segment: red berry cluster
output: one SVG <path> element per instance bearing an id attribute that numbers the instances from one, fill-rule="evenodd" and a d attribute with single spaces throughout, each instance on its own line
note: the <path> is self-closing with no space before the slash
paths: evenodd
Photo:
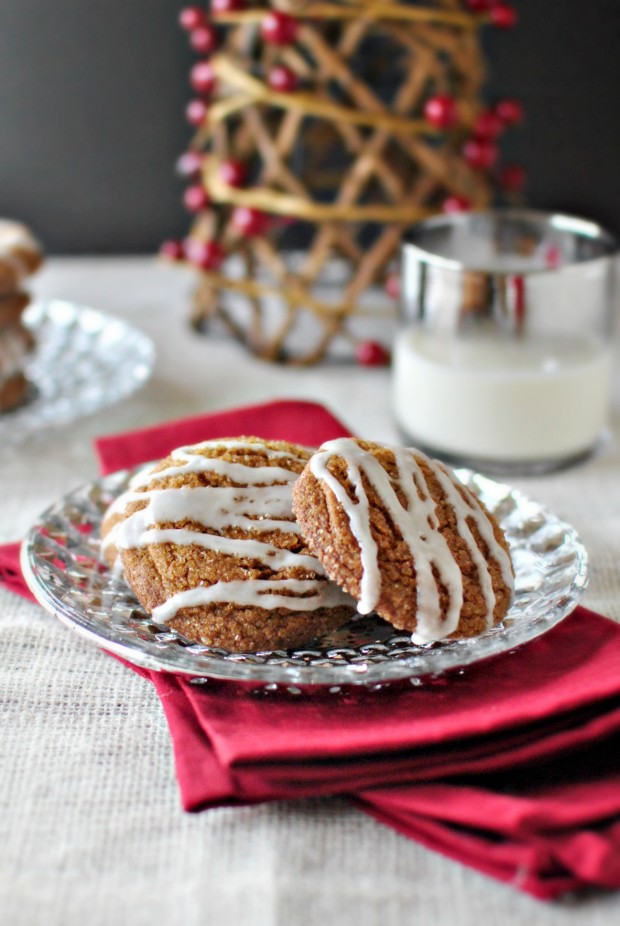
<path id="1" fill-rule="evenodd" d="M 186 119 L 196 128 L 203 126 L 208 117 L 209 101 L 216 86 L 217 77 L 209 56 L 218 49 L 221 39 L 217 24 L 218 17 L 245 10 L 246 0 L 210 0 L 210 12 L 200 6 L 190 6 L 183 9 L 179 16 L 180 27 L 187 32 L 190 46 L 202 58 L 191 68 L 189 82 L 196 95 L 186 106 Z M 224 248 L 215 240 L 206 240 L 190 237 L 184 241 L 172 240 L 163 243 L 159 253 L 172 260 L 187 260 L 205 270 L 216 270 L 226 256 Z M 190 182 L 183 195 L 184 206 L 192 213 L 199 213 L 212 207 L 211 197 L 200 180 L 204 156 L 198 149 L 189 149 L 177 160 L 177 173 Z M 299 26 L 298 20 L 289 14 L 279 11 L 267 11 L 260 24 L 260 34 L 264 42 L 277 46 L 286 46 L 295 41 Z M 229 234 L 250 237 L 263 234 L 268 228 L 272 218 L 259 210 L 238 205 L 231 210 Z M 298 86 L 298 78 L 294 71 L 282 64 L 274 64 L 266 76 L 267 83 L 272 90 L 282 93 L 294 92 Z M 220 163 L 218 170 L 219 180 L 231 187 L 243 187 L 248 181 L 249 170 L 245 163 L 231 159 Z"/>
<path id="2" fill-rule="evenodd" d="M 481 111 L 474 120 L 472 136 L 465 142 L 462 153 L 466 161 L 475 169 L 485 170 L 494 167 L 499 155 L 497 140 L 506 128 L 516 125 L 523 117 L 523 106 L 518 100 L 510 99 L 502 99 L 490 108 Z"/>
<path id="3" fill-rule="evenodd" d="M 521 123 L 524 117 L 524 109 L 522 104 L 519 100 L 511 98 L 497 100 L 489 111 L 499 128 L 500 133 Z M 500 167 L 496 175 L 496 182 L 501 189 L 508 193 L 517 193 L 522 191 L 527 181 L 526 172 L 521 164 L 506 164 Z"/>
<path id="4" fill-rule="evenodd" d="M 160 255 L 174 261 L 186 260 L 203 270 L 214 271 L 220 266 L 226 256 L 224 251 L 216 240 L 205 240 L 189 237 L 182 241 L 172 239 L 163 242 L 160 248 Z"/>
<path id="5" fill-rule="evenodd" d="M 220 38 L 217 28 L 209 20 L 206 10 L 197 6 L 183 8 L 179 16 L 180 26 L 188 33 L 189 43 L 193 50 L 199 54 L 207 56 L 216 51 L 219 45 Z M 208 112 L 208 99 L 215 86 L 216 80 L 212 66 L 207 57 L 194 65 L 190 73 L 190 84 L 198 96 L 189 102 L 186 108 L 186 117 L 189 123 L 198 128 L 205 122 Z"/>
<path id="6" fill-rule="evenodd" d="M 470 136 L 465 139 L 462 145 L 461 154 L 468 165 L 473 169 L 479 171 L 490 171 L 497 165 L 499 157 L 498 138 L 506 129 L 519 123 L 523 117 L 523 107 L 519 100 L 513 99 L 501 99 L 492 106 L 479 112 L 475 118 Z M 425 104 L 424 113 L 426 120 L 436 128 L 444 131 L 458 124 L 458 108 L 455 99 L 449 95 L 441 94 L 429 98 Z M 519 164 L 505 165 L 497 174 L 497 181 L 500 187 L 508 192 L 516 192 L 522 189 L 526 180 L 525 171 Z M 443 211 L 448 212 L 465 211 L 471 208 L 471 202 L 465 197 L 454 195 L 447 198 L 442 205 Z"/>
<path id="7" fill-rule="evenodd" d="M 294 71 L 284 65 L 279 64 L 272 67 L 267 76 L 267 81 L 270 88 L 275 91 L 283 93 L 291 93 L 297 89 L 299 83 L 298 78 Z"/>
<path id="8" fill-rule="evenodd" d="M 388 350 L 379 342 L 372 340 L 359 342 L 355 350 L 355 358 L 358 364 L 364 366 L 373 367 L 386 366 L 390 361 L 390 355 Z"/>
<path id="9" fill-rule="evenodd" d="M 456 102 L 453 97 L 446 94 L 441 94 L 431 97 L 426 101 L 424 109 L 424 114 L 427 121 L 436 128 L 442 130 L 449 129 L 457 123 L 458 119 L 458 111 Z"/>
<path id="10" fill-rule="evenodd" d="M 466 6 L 474 13 L 488 16 L 490 23 L 498 28 L 505 29 L 512 28 L 516 24 L 518 17 L 515 8 L 511 5 L 500 0 L 465 0 Z"/>
<path id="11" fill-rule="evenodd" d="M 506 128 L 519 122 L 523 116 L 523 109 L 520 101 L 509 99 L 497 101 L 494 107 L 482 111 L 476 116 L 472 129 L 472 136 L 464 144 L 463 155 L 468 163 L 476 169 L 487 169 L 495 165 L 498 154 L 496 140 Z M 424 116 L 433 127 L 443 131 L 457 125 L 459 118 L 457 102 L 453 97 L 446 94 L 431 96 L 425 103 Z"/>
<path id="12" fill-rule="evenodd" d="M 476 117 L 469 136 L 463 142 L 461 153 L 467 164 L 475 170 L 488 171 L 495 167 L 499 158 L 498 138 L 505 129 L 518 123 L 523 117 L 523 106 L 517 99 L 498 100 L 495 105 L 480 112 Z M 459 112 L 457 100 L 446 92 L 429 97 L 424 106 L 424 117 L 429 124 L 439 131 L 446 131 L 459 126 Z M 513 7 L 499 0 L 465 0 L 467 7 L 474 13 L 487 16 L 490 22 L 499 28 L 510 28 L 516 24 L 517 16 Z M 502 189 L 512 192 L 522 189 L 526 178 L 522 166 L 516 165 L 507 165 L 498 172 L 497 181 Z M 445 212 L 467 211 L 473 204 L 464 196 L 452 195 L 445 199 L 442 207 Z"/>
<path id="13" fill-rule="evenodd" d="M 285 46 L 293 43 L 296 38 L 299 26 L 298 20 L 293 16 L 285 12 L 275 10 L 267 12 L 260 25 L 260 34 L 264 41 L 270 44 L 281 46 Z"/>

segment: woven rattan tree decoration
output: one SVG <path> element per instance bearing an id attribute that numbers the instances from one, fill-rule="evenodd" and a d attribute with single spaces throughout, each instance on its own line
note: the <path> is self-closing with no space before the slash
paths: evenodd
<path id="1" fill-rule="evenodd" d="M 200 270 L 192 322 L 205 331 L 216 319 L 263 359 L 306 364 L 316 362 L 336 347 L 360 348 L 355 324 L 363 316 L 386 312 L 384 289 L 405 227 L 441 209 L 482 208 L 491 201 L 499 131 L 520 118 L 519 102 L 505 99 L 490 109 L 482 106 L 484 67 L 479 30 L 489 21 L 503 28 L 515 22 L 512 7 L 483 0 L 440 0 L 419 4 L 381 0 L 256 0 L 213 0 L 210 12 L 198 6 L 182 10 L 181 21 L 199 58 L 189 77 L 197 97 L 188 105 L 187 118 L 197 128 L 190 149 L 179 161 L 179 171 L 190 180 L 184 203 L 196 216 L 185 242 L 166 242 L 163 252 L 176 260 L 187 260 Z M 520 185 L 520 172 L 514 166 L 504 174 L 507 187 Z"/>

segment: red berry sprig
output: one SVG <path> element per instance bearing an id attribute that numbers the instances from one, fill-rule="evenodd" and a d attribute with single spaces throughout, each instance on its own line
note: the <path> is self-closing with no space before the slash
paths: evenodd
<path id="1" fill-rule="evenodd" d="M 278 92 L 287 93 L 293 92 L 298 88 L 299 80 L 295 72 L 283 65 L 275 65 L 269 72 L 267 76 L 267 82 L 269 87 L 273 90 Z"/>
<path id="2" fill-rule="evenodd" d="M 192 87 L 197 93 L 207 96 L 211 93 L 215 85 L 216 77 L 212 64 L 207 60 L 196 63 L 192 68 L 190 74 L 190 83 Z"/>
<path id="3" fill-rule="evenodd" d="M 237 206 L 233 211 L 231 217 L 232 224 L 239 234 L 245 237 L 251 237 L 262 234 L 265 232 L 269 224 L 269 216 L 263 212 L 258 210 L 243 206 Z"/>
<path id="4" fill-rule="evenodd" d="M 292 44 L 295 40 L 299 26 L 298 20 L 289 14 L 281 11 L 273 10 L 265 15 L 260 24 L 260 33 L 264 41 L 270 44 L 281 46 Z"/>
<path id="5" fill-rule="evenodd" d="M 513 6 L 501 0 L 465 0 L 466 5 L 472 13 L 484 15 L 487 14 L 491 23 L 499 28 L 512 28 L 517 22 L 517 13 Z"/>
<path id="6" fill-rule="evenodd" d="M 388 364 L 390 360 L 390 355 L 387 349 L 383 345 L 376 341 L 368 340 L 359 343 L 356 347 L 355 354 L 355 358 L 358 364 L 371 367 L 384 366 Z"/>
<path id="7" fill-rule="evenodd" d="M 186 178 L 194 177 L 200 174 L 202 168 L 203 156 L 199 151 L 190 149 L 179 156 L 176 163 L 176 171 L 179 176 Z"/>
<path id="8" fill-rule="evenodd" d="M 182 242 L 178 240 L 170 239 L 162 243 L 159 249 L 160 256 L 173 261 L 179 261 L 183 259 L 185 255 L 185 250 Z"/>
<path id="9" fill-rule="evenodd" d="M 223 182 L 232 187 L 242 187 L 246 182 L 248 174 L 248 170 L 245 164 L 239 161 L 233 160 L 223 161 L 219 166 L 218 171 L 219 176 Z"/>
<path id="10" fill-rule="evenodd" d="M 182 28 L 189 32 L 206 24 L 206 13 L 201 7 L 195 6 L 183 8 L 179 15 L 179 23 Z"/>
<path id="11" fill-rule="evenodd" d="M 518 17 L 515 8 L 505 3 L 494 3 L 489 12 L 490 22 L 499 29 L 510 29 L 516 25 Z"/>
<path id="12" fill-rule="evenodd" d="M 431 123 L 435 128 L 442 129 L 446 129 L 450 128 L 457 122 L 458 116 L 458 112 L 455 100 L 450 95 L 440 94 L 429 98 L 426 102 L 424 108 L 424 115 L 427 121 Z"/>
<path id="13" fill-rule="evenodd" d="M 518 164 L 507 164 L 499 171 L 498 182 L 500 187 L 505 191 L 514 193 L 521 192 L 527 184 L 527 177 L 524 167 Z"/>
<path id="14" fill-rule="evenodd" d="M 472 207 L 472 202 L 468 198 L 458 194 L 452 194 L 444 199 L 441 206 L 443 213 L 448 214 L 470 211 Z"/>
<path id="15" fill-rule="evenodd" d="M 185 240 L 185 253 L 189 261 L 196 266 L 204 270 L 217 270 L 227 255 L 219 244 L 213 240 L 208 240 L 204 241 L 190 238 Z"/>
<path id="16" fill-rule="evenodd" d="M 523 105 L 519 100 L 513 99 L 500 99 L 494 105 L 493 110 L 502 123 L 507 127 L 516 125 L 522 122 L 524 115 L 524 109 Z"/>
<path id="17" fill-rule="evenodd" d="M 201 184 L 195 184 L 186 189 L 183 196 L 183 201 L 187 210 L 194 213 L 199 212 L 207 208 L 211 205 L 211 198 L 207 192 Z"/>
<path id="18" fill-rule="evenodd" d="M 245 9 L 246 5 L 245 0 L 211 0 L 211 11 L 215 14 L 224 14 L 232 12 L 237 12 Z"/>
<path id="19" fill-rule="evenodd" d="M 494 141 L 484 138 L 472 137 L 465 142 L 462 149 L 462 154 L 465 160 L 473 169 L 482 171 L 487 170 L 493 167 L 497 161 L 499 154 L 498 148 Z"/>
<path id="20" fill-rule="evenodd" d="M 488 12 L 491 7 L 493 3 L 493 0 L 465 0 L 466 5 L 471 11 L 475 13 L 480 14 Z"/>
<path id="21" fill-rule="evenodd" d="M 494 139 L 499 137 L 505 128 L 505 124 L 495 110 L 483 110 L 474 118 L 473 130 L 473 134 L 477 137 L 481 138 Z"/>
<path id="22" fill-rule="evenodd" d="M 199 54 L 210 54 L 215 51 L 219 44 L 219 36 L 215 27 L 209 23 L 205 23 L 190 31 L 189 42 L 192 49 Z"/>
<path id="23" fill-rule="evenodd" d="M 194 126 L 197 127 L 201 126 L 207 117 L 208 111 L 208 107 L 204 100 L 194 99 L 189 102 L 186 108 L 186 118 L 189 123 Z"/>

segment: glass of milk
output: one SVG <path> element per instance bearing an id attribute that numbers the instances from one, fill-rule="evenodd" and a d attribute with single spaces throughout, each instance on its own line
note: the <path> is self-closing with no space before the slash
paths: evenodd
<path id="1" fill-rule="evenodd" d="M 401 326 L 395 342 L 393 365 L 393 408 L 398 426 L 408 443 L 448 461 L 497 472 L 534 473 L 555 469 L 583 458 L 595 448 L 608 421 L 610 405 L 617 241 L 597 224 L 570 216 L 512 209 L 442 215 L 420 223 L 409 230 L 402 245 Z"/>

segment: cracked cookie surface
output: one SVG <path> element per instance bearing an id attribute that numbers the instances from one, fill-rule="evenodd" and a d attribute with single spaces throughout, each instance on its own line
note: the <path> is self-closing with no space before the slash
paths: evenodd
<path id="1" fill-rule="evenodd" d="M 250 437 L 239 437 L 210 441 L 177 450 L 146 473 L 139 476 L 107 512 L 102 525 L 103 548 L 109 564 L 122 563 L 123 574 L 143 606 L 159 622 L 165 623 L 191 640 L 240 652 L 297 647 L 345 623 L 354 612 L 354 604 L 326 575 L 319 561 L 311 555 L 293 515 L 291 487 L 311 456 L 310 450 L 293 444 Z"/>
<path id="2" fill-rule="evenodd" d="M 311 458 L 293 489 L 293 509 L 309 546 L 334 581 L 357 600 L 360 613 L 375 612 L 399 629 L 410 631 L 418 642 L 425 643 L 448 637 L 467 637 L 479 634 L 504 619 L 512 601 L 513 575 L 508 546 L 498 523 L 447 467 L 417 451 L 342 437 L 324 444 Z"/>

